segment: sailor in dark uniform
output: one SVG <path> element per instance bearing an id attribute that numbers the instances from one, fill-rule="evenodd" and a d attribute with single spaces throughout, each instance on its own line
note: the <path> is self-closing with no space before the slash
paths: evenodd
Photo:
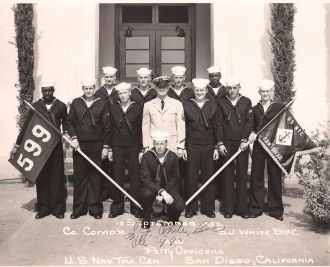
<path id="1" fill-rule="evenodd" d="M 206 97 L 207 98 L 211 100 L 215 100 L 216 101 L 226 94 L 226 87 L 222 84 L 221 84 L 220 80 L 222 76 L 221 75 L 221 68 L 218 66 L 212 66 L 207 69 L 209 76 L 210 83 L 209 83 L 207 88 L 208 90 Z"/>
<path id="2" fill-rule="evenodd" d="M 104 76 L 104 78 L 103 76 L 105 82 L 95 93 L 95 97 L 107 100 L 106 102 L 111 105 L 119 100 L 118 97 L 117 93 L 114 87 L 115 87 L 116 83 L 116 75 L 117 69 L 114 68 L 110 66 L 102 68 Z"/>
<path id="3" fill-rule="evenodd" d="M 271 216 L 278 220 L 283 221 L 283 216 L 282 187 L 282 172 L 280 168 L 258 142 L 254 142 L 257 138 L 256 133 L 261 129 L 281 111 L 285 107 L 281 104 L 271 100 L 274 86 L 274 82 L 270 80 L 262 80 L 258 85 L 261 100 L 253 108 L 254 124 L 253 131 L 249 138 L 250 143 L 254 143 L 252 157 L 252 166 L 250 184 L 250 189 L 251 193 L 249 207 L 250 217 L 254 218 L 262 215 L 264 211 L 268 211 L 270 216 Z M 265 190 L 264 186 L 265 178 L 264 172 L 265 168 L 265 164 L 267 165 L 268 183 L 267 203 L 265 207 L 264 203 Z"/>
<path id="4" fill-rule="evenodd" d="M 219 141 L 219 135 L 218 126 L 216 122 L 217 118 L 217 105 L 212 101 L 206 98 L 208 79 L 192 79 L 194 86 L 195 97 L 183 103 L 185 113 L 186 131 L 186 137 L 184 158 L 187 159 L 187 176 L 185 180 L 185 187 L 187 198 L 191 197 L 198 189 L 199 176 L 199 172 L 201 169 L 202 184 L 208 181 L 214 172 L 214 160 L 218 160 L 219 156 L 218 149 L 216 145 Z M 204 190 L 201 194 L 201 213 L 211 218 L 215 218 L 215 186 L 212 181 Z M 198 206 L 198 198 L 195 198 L 186 208 L 185 218 L 190 218 L 197 214 Z"/>
<path id="5" fill-rule="evenodd" d="M 142 106 L 147 102 L 153 99 L 157 96 L 157 94 L 153 87 L 152 88 L 150 84 L 151 78 L 151 70 L 143 67 L 136 71 L 137 73 L 137 77 L 138 85 L 134 88 L 131 91 L 131 99 L 133 102 L 141 104 Z"/>
<path id="6" fill-rule="evenodd" d="M 68 121 L 68 127 L 71 138 L 71 146 L 75 149 L 80 148 L 96 165 L 101 166 L 102 159 L 108 157 L 108 151 L 110 139 L 110 122 L 108 109 L 105 101 L 94 96 L 96 79 L 91 79 L 82 82 L 82 88 L 84 95 L 74 99 L 70 106 Z M 71 219 L 75 219 L 83 215 L 87 214 L 88 210 L 90 215 L 97 219 L 102 219 L 103 209 L 101 191 L 101 174 L 81 155 L 77 151 L 73 151 L 73 158 L 74 178 L 73 211 L 71 215 Z"/>
<path id="7" fill-rule="evenodd" d="M 183 104 L 186 101 L 194 98 L 195 96 L 194 92 L 192 88 L 188 87 L 184 84 L 186 77 L 185 72 L 186 74 L 186 68 L 182 66 L 176 66 L 171 68 L 172 74 L 172 80 L 175 82 L 169 87 L 168 96 L 175 99 L 179 101 Z M 187 166 L 187 163 L 183 158 L 179 158 L 179 164 L 181 180 L 180 190 L 181 195 L 187 200 L 186 191 L 184 188 L 184 184 L 186 179 Z"/>
<path id="8" fill-rule="evenodd" d="M 224 164 L 231 156 L 237 152 L 239 148 L 243 150 L 223 171 L 223 209 L 225 218 L 231 218 L 234 213 L 235 213 L 245 219 L 248 218 L 247 187 L 247 180 L 248 158 L 249 154 L 248 149 L 248 137 L 252 131 L 253 123 L 252 107 L 251 100 L 248 98 L 239 94 L 240 84 L 238 77 L 232 77 L 226 82 L 227 90 L 227 95 L 219 100 L 218 111 L 218 121 L 220 125 L 220 134 L 219 151 Z M 237 179 L 236 192 L 234 189 L 235 175 L 236 174 Z"/>
<path id="9" fill-rule="evenodd" d="M 63 219 L 66 208 L 65 199 L 66 192 L 65 191 L 63 148 L 62 142 L 59 142 L 54 149 L 44 166 L 36 181 L 37 197 L 37 213 L 35 217 L 36 219 L 40 219 L 48 215 L 53 214 L 56 218 Z M 43 97 L 34 103 L 33 102 L 33 107 L 38 111 L 60 131 L 61 131 L 61 125 L 63 132 L 67 134 L 67 109 L 65 104 L 53 96 L 55 90 L 53 82 L 45 80 L 41 82 L 41 90 Z M 21 144 L 24 133 L 30 119 L 32 117 L 33 111 L 31 110 L 28 114 L 27 118 L 17 139 L 14 147 L 11 152 L 11 156 L 15 154 Z"/>
<path id="10" fill-rule="evenodd" d="M 216 105 L 220 99 L 221 98 L 226 95 L 226 87 L 222 84 L 221 84 L 220 80 L 222 76 L 221 73 L 221 68 L 218 66 L 212 66 L 207 69 L 209 76 L 209 77 L 210 82 L 207 87 L 208 91 L 206 97 L 207 98 L 211 100 L 215 101 Z M 222 212 L 222 196 L 223 180 L 222 175 L 223 177 L 223 173 L 220 173 L 215 179 L 217 187 L 216 193 L 216 197 L 219 199 L 220 203 L 220 212 Z M 217 171 L 222 165 L 220 160 L 217 161 L 215 161 L 215 171 Z"/>
<path id="11" fill-rule="evenodd" d="M 95 97 L 99 98 L 104 99 L 106 103 L 109 111 L 111 105 L 115 103 L 119 100 L 116 90 L 114 89 L 116 84 L 116 77 L 117 69 L 110 66 L 102 67 L 104 84 L 95 92 Z M 113 191 L 113 187 L 110 181 L 102 175 L 101 181 L 102 179 L 102 199 L 105 200 L 112 197 L 111 192 Z M 101 167 L 103 171 L 111 177 L 113 176 L 112 168 L 113 169 L 112 164 L 108 158 L 103 159 Z"/>
<path id="12" fill-rule="evenodd" d="M 153 141 L 154 147 L 146 152 L 142 157 L 141 166 L 141 178 L 142 186 L 140 194 L 141 203 L 143 208 L 143 213 L 142 228 L 146 229 L 150 227 L 150 223 L 152 210 L 152 205 L 155 199 L 167 206 L 167 214 L 168 220 L 174 224 L 179 221 L 180 216 L 185 207 L 185 204 L 182 198 L 176 190 L 179 182 L 180 182 L 180 176 L 178 162 L 178 158 L 176 154 L 166 148 L 167 144 L 167 139 L 168 133 L 164 132 L 154 132 L 151 134 Z"/>
<path id="13" fill-rule="evenodd" d="M 109 157 L 113 162 L 113 172 L 115 181 L 124 189 L 125 165 L 127 161 L 127 165 L 129 176 L 130 188 L 129 190 L 130 194 L 135 200 L 139 202 L 140 184 L 140 175 L 139 154 L 142 153 L 142 118 L 143 108 L 141 105 L 130 100 L 131 84 L 123 82 L 114 87 L 117 91 L 120 101 L 114 104 L 110 108 L 111 134 L 109 153 Z M 113 196 L 113 201 L 110 212 L 109 218 L 113 218 L 124 213 L 124 195 L 119 189 L 114 189 Z M 130 207 L 131 214 L 138 218 L 142 218 L 140 209 L 131 202 Z"/>
<path id="14" fill-rule="evenodd" d="M 172 78 L 174 82 L 169 88 L 168 95 L 170 97 L 180 101 L 182 103 L 193 98 L 194 98 L 194 92 L 192 88 L 188 87 L 184 84 L 184 82 L 186 78 L 185 71 L 186 73 L 186 68 L 182 66 L 176 66 L 171 68 L 172 74 Z"/>

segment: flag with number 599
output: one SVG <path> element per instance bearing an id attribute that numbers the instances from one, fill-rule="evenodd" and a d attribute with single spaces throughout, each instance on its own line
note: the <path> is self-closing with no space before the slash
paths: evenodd
<path id="1" fill-rule="evenodd" d="M 17 170 L 21 172 L 23 176 L 33 183 L 35 182 L 37 178 L 44 166 L 55 147 L 59 143 L 60 139 L 60 135 L 53 129 L 42 119 L 34 112 L 26 128 L 23 137 L 22 142 L 17 152 L 14 157 L 9 159 L 9 161 Z"/>

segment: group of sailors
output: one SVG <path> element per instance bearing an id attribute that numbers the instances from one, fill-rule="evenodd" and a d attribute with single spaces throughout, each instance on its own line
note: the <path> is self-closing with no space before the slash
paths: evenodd
<path id="1" fill-rule="evenodd" d="M 160 76 L 152 80 L 152 71 L 146 68 L 137 69 L 137 86 L 125 82 L 117 83 L 116 68 L 110 66 L 102 68 L 104 84 L 96 91 L 96 79 L 88 79 L 81 82 L 83 95 L 74 99 L 67 110 L 66 105 L 54 96 L 55 88 L 53 82 L 45 81 L 41 84 L 42 97 L 32 105 L 71 140 L 70 144 L 73 149 L 73 209 L 70 219 L 76 219 L 88 213 L 96 219 L 101 219 L 103 212 L 102 201 L 110 197 L 112 202 L 108 218 L 114 218 L 124 213 L 124 194 L 114 186 L 77 151 L 78 148 L 115 180 L 118 185 L 124 188 L 125 168 L 129 172 L 129 194 L 142 205 L 143 211 L 131 201 L 129 213 L 142 220 L 142 228 L 149 228 L 152 215 L 156 217 L 165 212 L 169 222 L 177 223 L 183 211 L 186 218 L 191 218 L 199 213 L 211 218 L 215 218 L 215 202 L 216 196 L 221 201 L 221 212 L 225 219 L 237 215 L 245 219 L 261 216 L 264 212 L 278 220 L 283 220 L 282 185 L 281 170 L 257 141 L 257 132 L 270 121 L 284 106 L 272 100 L 274 82 L 270 80 L 262 80 L 256 86 L 260 95 L 260 100 L 254 107 L 249 98 L 241 94 L 241 83 L 238 77 L 229 77 L 224 84 L 220 83 L 221 71 L 219 65 L 208 68 L 209 79 L 199 78 L 192 79 L 192 87 L 186 86 L 186 67 L 176 66 L 172 68 L 172 77 Z M 54 150 L 36 181 L 38 208 L 35 218 L 39 219 L 51 214 L 61 219 L 65 213 L 65 201 L 63 147 L 60 142 Z M 198 189 L 199 183 L 203 184 L 229 159 L 239 150 L 243 151 L 188 205 L 184 204 Z M 26 125 L 31 115 L 31 110 L 11 152 L 13 156 L 21 144 Z M 253 144 L 250 186 L 248 191 L 248 159 Z M 267 198 L 265 202 L 264 171 L 267 163 L 268 187 Z M 156 212 L 155 203 L 161 208 Z"/>

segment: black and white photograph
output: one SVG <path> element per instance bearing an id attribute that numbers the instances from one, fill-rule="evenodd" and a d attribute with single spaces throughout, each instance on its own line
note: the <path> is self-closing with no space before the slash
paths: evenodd
<path id="1" fill-rule="evenodd" d="M 0 108 L 1 133 L 0 146 L 0 266 L 330 266 L 330 167 L 329 163 L 330 147 L 330 2 L 322 1 L 205 0 L 186 1 L 42 0 L 28 1 L 0 0 L 0 84 L 3 98 Z"/>

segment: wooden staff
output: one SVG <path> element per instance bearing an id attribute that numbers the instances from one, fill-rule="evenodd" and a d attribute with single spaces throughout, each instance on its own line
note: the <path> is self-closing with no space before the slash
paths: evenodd
<path id="1" fill-rule="evenodd" d="M 119 185 L 109 176 L 96 164 L 78 147 L 77 149 L 74 149 L 82 156 L 94 167 L 104 176 L 113 184 L 124 194 L 137 206 L 141 209 L 143 209 L 141 205 L 129 194 Z M 29 103 L 28 102 L 24 100 L 24 101 L 45 123 L 55 131 L 62 136 L 63 139 L 71 145 L 71 140 L 69 139 L 64 135 L 52 124 Z"/>

